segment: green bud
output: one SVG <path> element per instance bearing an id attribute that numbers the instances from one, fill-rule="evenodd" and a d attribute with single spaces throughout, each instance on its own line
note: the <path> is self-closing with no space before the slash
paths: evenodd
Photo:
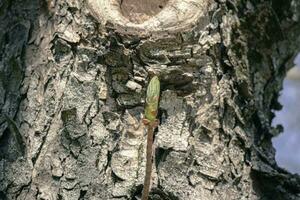
<path id="1" fill-rule="evenodd" d="M 160 82 L 157 76 L 154 76 L 150 81 L 150 82 L 147 89 L 146 101 L 145 116 L 147 120 L 153 121 L 157 118 L 156 117 L 158 111 L 158 107 L 160 91 Z"/>

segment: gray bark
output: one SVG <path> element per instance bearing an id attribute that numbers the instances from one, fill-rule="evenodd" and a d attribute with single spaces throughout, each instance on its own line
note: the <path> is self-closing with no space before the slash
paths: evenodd
<path id="1" fill-rule="evenodd" d="M 284 76 L 300 46 L 300 3 L 296 0 L 241 1 L 237 0 L 202 1 L 208 8 L 193 26 L 175 31 L 147 33 L 127 33 L 110 23 L 105 26 L 91 11 L 84 0 L 49 0 L 45 2 L 34 0 L 21 1 L 1 0 L 0 5 L 0 199 L 52 200 L 57 199 L 138 199 L 141 194 L 145 168 L 145 151 L 146 137 L 141 120 L 147 82 L 152 74 L 158 74 L 162 84 L 160 107 L 160 123 L 155 138 L 155 160 L 151 199 L 176 199 L 185 200 L 194 199 L 221 200 L 244 199 L 300 199 L 300 177 L 278 167 L 274 158 L 275 152 L 270 139 L 282 130 L 281 126 L 271 127 L 273 112 L 281 107 L 277 100 Z"/>

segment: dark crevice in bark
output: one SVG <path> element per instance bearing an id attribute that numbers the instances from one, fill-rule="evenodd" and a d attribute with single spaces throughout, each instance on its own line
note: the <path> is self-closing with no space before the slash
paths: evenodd
<path id="1" fill-rule="evenodd" d="M 80 193 L 79 200 L 81 200 L 85 199 L 85 194 L 86 196 L 87 192 L 88 191 L 80 190 Z"/>
<path id="2" fill-rule="evenodd" d="M 19 156 L 21 156 L 19 152 L 16 149 L 12 148 L 15 145 L 11 145 L 10 143 L 14 144 L 17 146 L 19 144 L 15 143 L 12 143 L 13 141 L 12 132 L 11 134 L 8 128 L 6 128 L 2 134 L 0 141 L 0 158 L 3 159 L 7 159 L 8 161 L 12 161 L 16 160 Z M 14 142 L 16 142 L 15 140 Z"/>
<path id="3" fill-rule="evenodd" d="M 2 191 L 0 191 L 0 199 L 7 200 L 7 198 L 4 192 Z"/>
<path id="4" fill-rule="evenodd" d="M 41 151 L 41 150 L 43 147 L 47 137 L 47 133 L 43 136 L 41 136 L 42 140 L 42 141 L 37 151 L 37 154 L 31 158 L 31 159 L 33 166 L 34 166 L 36 162 L 40 155 Z"/>
<path id="5" fill-rule="evenodd" d="M 266 200 L 271 199 L 286 200 L 290 199 L 293 200 L 298 198 L 296 197 L 299 193 L 299 181 L 298 183 L 290 184 L 287 177 L 273 176 L 270 174 L 266 174 L 259 171 L 252 171 L 251 176 L 253 178 L 254 182 L 254 188 L 260 193 L 261 197 L 261 199 Z M 294 197 L 292 196 L 295 195 Z"/>
<path id="6" fill-rule="evenodd" d="M 164 162 L 166 158 L 168 155 L 172 150 L 170 149 L 156 148 L 155 151 L 156 149 L 155 154 L 155 162 L 156 168 L 158 168 L 160 163 L 160 162 Z"/>
<path id="7" fill-rule="evenodd" d="M 165 191 L 159 186 L 158 187 L 158 188 L 153 189 L 152 193 L 151 194 L 151 200 L 179 200 L 179 198 L 175 195 L 171 193 L 169 193 Z"/>

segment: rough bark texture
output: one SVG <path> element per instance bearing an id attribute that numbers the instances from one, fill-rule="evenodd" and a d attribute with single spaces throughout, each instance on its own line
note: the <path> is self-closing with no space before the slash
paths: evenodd
<path id="1" fill-rule="evenodd" d="M 57 199 L 75 200 L 80 199 L 138 199 L 141 194 L 145 165 L 145 149 L 146 139 L 143 126 L 140 122 L 148 77 L 154 73 L 159 75 L 162 85 L 160 108 L 160 123 L 155 138 L 156 154 L 151 199 L 205 200 L 260 199 L 300 199 L 300 178 L 278 167 L 275 161 L 271 138 L 280 132 L 281 127 L 271 127 L 274 109 L 281 109 L 277 99 L 285 73 L 296 52 L 300 50 L 300 2 L 296 0 L 231 0 L 202 0 L 209 3 L 204 14 L 191 29 L 155 34 L 131 35 L 121 32 L 110 23 L 107 27 L 95 20 L 84 0 L 56 0 L 45 2 L 34 0 L 1 0 L 0 6 L 0 199 L 52 200 Z"/>

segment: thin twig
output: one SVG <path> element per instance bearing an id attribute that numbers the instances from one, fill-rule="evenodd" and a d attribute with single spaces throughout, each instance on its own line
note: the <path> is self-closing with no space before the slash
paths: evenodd
<path id="1" fill-rule="evenodd" d="M 149 193 L 150 189 L 151 180 L 152 166 L 152 152 L 153 140 L 153 136 L 154 128 L 153 128 L 150 123 L 148 126 L 147 133 L 147 141 L 146 158 L 146 169 L 145 174 L 144 185 L 142 195 L 142 200 L 148 200 Z"/>

